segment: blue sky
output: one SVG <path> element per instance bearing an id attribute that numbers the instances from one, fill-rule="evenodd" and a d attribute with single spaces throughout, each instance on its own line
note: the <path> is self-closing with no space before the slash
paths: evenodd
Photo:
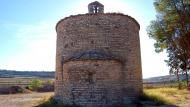
<path id="1" fill-rule="evenodd" d="M 82 14 L 87 13 L 87 4 L 94 0 L 29 0 L 0 0 L 0 49 L 0 69 L 23 70 L 55 70 L 55 53 L 56 35 L 55 28 L 56 24 L 59 20 L 63 18 L 71 15 Z M 153 45 L 154 40 L 148 38 L 146 31 L 146 27 L 150 24 L 150 21 L 155 19 L 156 12 L 153 6 L 153 0 L 99 0 L 104 6 L 105 12 L 121 12 L 125 14 L 129 15 L 135 18 L 139 23 L 141 27 L 140 34 L 141 46 L 142 68 L 143 74 L 143 78 L 164 75 L 168 74 L 168 68 L 164 62 L 164 59 L 167 59 L 165 53 L 155 54 Z"/>

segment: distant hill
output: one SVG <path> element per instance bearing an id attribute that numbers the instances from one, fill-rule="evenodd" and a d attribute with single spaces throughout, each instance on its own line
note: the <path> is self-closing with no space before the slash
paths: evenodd
<path id="1" fill-rule="evenodd" d="M 25 77 L 32 78 L 54 78 L 55 74 L 55 72 L 53 71 L 23 71 L 7 70 L 1 70 L 0 68 L 0 78 L 9 78 L 22 77 L 27 78 Z M 174 75 L 167 75 L 165 76 L 153 77 L 145 79 L 143 79 L 143 83 L 154 83 L 169 82 L 177 81 L 177 77 Z M 185 79 L 185 75 L 180 75 L 180 80 L 184 80 Z M 189 75 L 189 80 L 190 78 L 190 73 Z"/>
<path id="2" fill-rule="evenodd" d="M 33 78 L 31 77 L 40 78 L 54 78 L 55 72 L 53 71 L 22 71 L 8 70 L 0 70 L 0 78 L 8 78 L 23 77 L 28 77 Z"/>
<path id="3" fill-rule="evenodd" d="M 155 83 L 168 82 L 172 82 L 177 81 L 177 79 L 176 75 L 167 75 L 165 76 L 153 77 L 145 79 L 143 79 L 143 83 Z M 179 75 L 180 79 L 181 80 L 185 80 L 186 76 L 185 78 L 185 75 Z M 190 78 L 190 73 L 189 75 L 189 80 Z"/>

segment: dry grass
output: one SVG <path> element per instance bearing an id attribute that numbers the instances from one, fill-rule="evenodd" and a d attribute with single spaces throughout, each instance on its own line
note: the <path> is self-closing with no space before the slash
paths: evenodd
<path id="1" fill-rule="evenodd" d="M 49 100 L 49 97 L 50 99 L 53 95 L 53 93 L 51 92 L 47 92 L 50 94 L 44 94 L 46 95 L 33 99 L 35 100 L 31 100 L 31 102 L 23 105 L 22 107 L 34 107 L 40 104 Z M 43 93 L 42 92 L 42 94 L 43 94 Z"/>
<path id="2" fill-rule="evenodd" d="M 144 92 L 144 96 L 150 100 L 156 102 L 157 105 L 168 104 L 174 105 L 182 107 L 189 107 L 190 103 L 190 91 L 186 90 L 187 89 L 181 90 L 176 89 L 178 88 L 168 88 L 162 87 L 164 88 L 160 88 L 146 89 L 145 87 Z M 53 103 L 52 102 L 51 96 L 52 98 L 52 94 L 49 95 L 45 96 L 44 96 L 39 99 L 36 100 L 32 102 L 32 106 L 24 106 L 27 107 L 35 107 L 33 106 L 42 107 L 52 107 Z M 67 106 L 63 105 L 65 106 L 53 106 L 56 107 L 73 107 L 71 106 Z"/>
<path id="3" fill-rule="evenodd" d="M 187 89 L 181 90 L 176 89 L 178 88 L 157 88 L 155 89 L 144 89 L 144 91 L 145 95 L 151 98 L 159 103 L 160 101 L 160 103 L 171 104 L 177 105 L 181 107 L 186 107 L 183 105 L 187 105 L 189 103 L 190 106 L 190 91 L 186 90 Z"/>
<path id="4" fill-rule="evenodd" d="M 49 100 L 50 97 L 52 97 L 52 95 L 47 95 L 49 96 L 42 96 L 41 98 L 37 99 L 30 104 L 32 105 L 24 106 L 25 107 L 34 107 L 45 102 Z"/>

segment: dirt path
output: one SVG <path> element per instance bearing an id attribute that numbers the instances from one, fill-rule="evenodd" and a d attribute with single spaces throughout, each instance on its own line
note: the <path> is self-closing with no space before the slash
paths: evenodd
<path id="1" fill-rule="evenodd" d="M 27 104 L 29 104 L 33 101 L 37 100 L 43 97 L 44 96 L 54 95 L 53 94 L 53 92 L 48 92 L 44 93 L 36 93 L 24 94 L 20 94 L 4 95 L 0 95 L 0 107 L 20 107 L 27 106 Z"/>

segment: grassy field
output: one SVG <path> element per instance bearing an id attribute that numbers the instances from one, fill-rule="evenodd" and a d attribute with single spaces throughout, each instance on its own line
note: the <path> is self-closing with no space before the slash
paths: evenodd
<path id="1" fill-rule="evenodd" d="M 0 88 L 4 88 L 12 86 L 19 86 L 26 87 L 32 80 L 37 79 L 41 80 L 42 81 L 46 82 L 50 80 L 53 81 L 53 79 L 51 78 L 0 78 Z"/>
<path id="2" fill-rule="evenodd" d="M 170 87 L 164 88 L 164 87 L 162 88 L 158 88 L 148 89 L 144 89 L 144 93 L 146 97 L 147 96 L 150 99 L 158 103 L 162 103 L 176 105 L 182 107 L 189 107 L 190 105 L 190 91 L 186 90 L 187 89 L 179 90 L 176 88 L 168 88 Z"/>
<path id="3" fill-rule="evenodd" d="M 178 88 L 172 88 L 165 87 L 161 88 L 157 88 L 147 89 L 145 87 L 144 92 L 143 99 L 141 96 L 141 100 L 144 101 L 149 101 L 154 102 L 155 105 L 152 106 L 157 106 L 166 104 L 169 105 L 173 105 L 181 107 L 190 107 L 190 91 L 186 90 L 187 89 L 181 90 L 176 89 Z M 52 100 L 48 100 L 52 97 L 50 96 L 45 96 L 47 97 L 42 97 L 41 99 L 34 102 L 32 103 L 35 105 L 40 105 L 38 106 L 36 107 L 52 107 L 53 103 L 52 105 Z M 56 107 L 68 107 L 68 106 L 53 106 Z M 69 107 L 72 107 L 70 105 Z"/>

